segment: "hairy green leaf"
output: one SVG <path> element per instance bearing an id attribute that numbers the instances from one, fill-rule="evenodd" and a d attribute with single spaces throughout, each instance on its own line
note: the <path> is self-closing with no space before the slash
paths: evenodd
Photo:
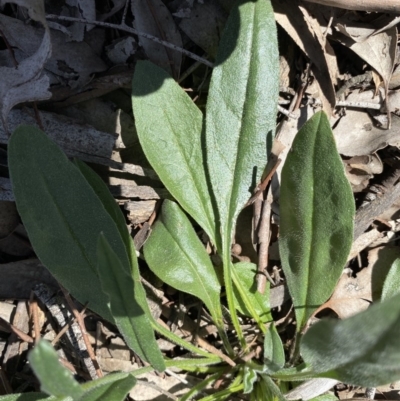
<path id="1" fill-rule="evenodd" d="M 112 322 L 113 320 L 107 305 L 107 297 L 99 290 L 100 284 L 96 271 L 97 257 L 97 240 L 99 233 L 103 232 L 126 269 L 130 270 L 129 261 L 124 244 L 114 222 L 93 190 L 77 168 L 70 162 L 62 151 L 41 131 L 35 127 L 19 126 L 11 137 L 8 150 L 10 174 L 18 210 L 35 251 L 42 262 L 63 286 L 82 303 L 88 302 L 90 308 Z"/>
<path id="2" fill-rule="evenodd" d="M 124 269 L 120 260 L 111 247 L 104 235 L 101 233 L 99 237 L 98 246 L 98 268 L 101 285 L 103 291 L 109 298 L 110 304 L 110 308 L 116 324 L 128 345 L 136 353 L 143 359 L 159 371 L 164 371 L 165 365 L 162 356 L 155 339 L 150 320 L 138 302 L 136 291 L 138 283 L 134 281 L 131 275 Z"/>
<path id="3" fill-rule="evenodd" d="M 76 401 L 124 401 L 129 391 L 136 385 L 136 379 L 131 374 L 120 372 L 116 373 L 110 374 L 102 378 L 83 384 L 82 387 L 85 391 L 84 394 Z"/>
<path id="4" fill-rule="evenodd" d="M 243 391 L 244 394 L 249 394 L 253 391 L 254 387 L 254 384 L 257 380 L 257 373 L 255 370 L 248 366 L 244 366 L 243 377 L 244 388 Z"/>
<path id="5" fill-rule="evenodd" d="M 268 400 L 279 401 L 286 401 L 286 399 L 283 395 L 279 388 L 270 377 L 264 374 L 262 375 L 261 376 L 260 385 L 262 386 L 263 390 L 263 397 Z"/>
<path id="6" fill-rule="evenodd" d="M 144 246 L 144 256 L 151 270 L 162 280 L 169 285 L 184 292 L 194 295 L 204 302 L 218 325 L 222 326 L 222 314 L 220 302 L 220 295 L 221 287 L 214 268 L 206 251 L 196 234 L 189 220 L 179 206 L 175 202 L 164 200 L 161 216 L 154 226 L 151 234 Z"/>
<path id="7" fill-rule="evenodd" d="M 283 367 L 285 362 L 285 355 L 283 345 L 280 337 L 277 331 L 274 323 L 272 322 L 269 327 L 265 335 L 264 340 L 264 363 L 270 371 L 277 371 Z"/>
<path id="8" fill-rule="evenodd" d="M 130 269 L 129 273 L 132 277 L 135 283 L 135 295 L 137 302 L 145 312 L 150 319 L 151 317 L 151 313 L 149 309 L 144 288 L 143 287 L 140 280 L 140 274 L 137 259 L 135 246 L 127 228 L 124 216 L 103 180 L 89 167 L 84 163 L 75 159 L 75 163 L 78 167 L 103 204 L 105 208 L 116 224 L 125 245 L 130 261 Z"/>
<path id="9" fill-rule="evenodd" d="M 50 395 L 58 397 L 64 397 L 69 396 L 76 399 L 82 395 L 83 391 L 77 381 L 72 376 L 70 372 L 65 367 L 61 365 L 58 359 L 58 355 L 50 343 L 44 340 L 40 340 L 29 354 L 28 358 L 33 370 L 41 385 L 41 390 Z"/>
<path id="10" fill-rule="evenodd" d="M 74 162 L 75 164 L 94 191 L 102 203 L 105 209 L 108 213 L 115 223 L 125 244 L 129 256 L 129 251 L 131 244 L 131 239 L 127 227 L 124 215 L 104 182 L 92 169 L 83 162 L 75 158 Z"/>
<path id="11" fill-rule="evenodd" d="M 106 210 L 113 219 L 116 224 L 124 243 L 130 259 L 130 268 L 129 275 L 133 278 L 134 286 L 135 302 L 137 303 L 136 308 L 144 311 L 148 319 L 153 319 L 148 305 L 145 291 L 140 280 L 140 275 L 136 252 L 133 241 L 128 231 L 123 213 L 121 211 L 103 180 L 89 167 L 84 163 L 75 159 L 75 163 L 102 202 Z M 149 332 L 149 322 L 147 322 L 146 332 Z M 151 346 L 155 346 L 154 341 Z"/>
<path id="12" fill-rule="evenodd" d="M 264 170 L 272 143 L 275 125 L 279 78 L 278 49 L 274 16 L 270 2 L 263 0 L 252 1 L 240 0 L 233 9 L 227 23 L 220 43 L 215 67 L 213 71 L 207 103 L 206 125 L 207 163 L 222 230 L 222 235 L 230 241 L 238 214 L 250 197 Z"/>
<path id="13" fill-rule="evenodd" d="M 201 112 L 191 99 L 175 81 L 163 70 L 148 61 L 141 61 L 137 63 L 133 79 L 132 100 L 135 122 L 140 142 L 148 160 L 168 190 L 180 204 L 202 227 L 210 237 L 213 243 L 217 245 L 214 213 L 210 199 L 203 157 L 202 133 L 203 117 Z"/>
<path id="14" fill-rule="evenodd" d="M 266 286 L 264 295 L 257 291 L 255 279 L 257 268 L 255 264 L 248 262 L 240 262 L 233 265 L 233 266 L 242 288 L 245 292 L 257 315 L 263 323 L 266 323 L 272 321 L 269 300 L 269 282 Z M 252 315 L 248 310 L 236 286 L 234 286 L 234 295 L 236 308 L 244 315 L 251 317 Z"/>
<path id="15" fill-rule="evenodd" d="M 302 357 L 320 377 L 329 377 L 350 384 L 368 387 L 377 387 L 400 379 L 400 293 L 381 303 L 372 305 L 369 309 L 343 321 L 323 320 L 312 326 L 303 337 L 300 347 Z"/>
<path id="16" fill-rule="evenodd" d="M 400 259 L 396 259 L 392 264 L 383 285 L 382 293 L 381 297 L 382 301 L 395 295 L 400 292 Z"/>
<path id="17" fill-rule="evenodd" d="M 352 244 L 355 207 L 351 188 L 345 174 L 342 162 L 336 148 L 335 141 L 326 114 L 318 111 L 300 130 L 294 141 L 282 171 L 280 198 L 280 232 L 279 243 L 282 265 L 295 308 L 297 323 L 297 331 L 301 330 L 314 310 L 329 298 L 341 274 Z"/>
<path id="18" fill-rule="evenodd" d="M 209 89 L 206 118 L 206 158 L 213 199 L 216 209 L 216 220 L 219 224 L 218 231 L 221 237 L 220 251 L 222 255 L 226 293 L 233 324 L 237 332 L 242 348 L 246 345 L 236 313 L 233 296 L 232 279 L 232 266 L 230 261 L 231 243 L 238 215 L 248 200 L 253 190 L 262 176 L 272 144 L 274 133 L 279 80 L 278 75 L 279 70 L 277 37 L 273 10 L 269 1 L 261 0 L 251 1 L 241 0 L 233 7 L 221 39 Z"/>

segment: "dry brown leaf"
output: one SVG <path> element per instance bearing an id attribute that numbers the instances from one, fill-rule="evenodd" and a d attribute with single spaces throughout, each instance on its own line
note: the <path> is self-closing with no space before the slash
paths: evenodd
<path id="1" fill-rule="evenodd" d="M 93 73 L 104 71 L 108 68 L 99 56 L 95 54 L 94 46 L 85 42 L 67 42 L 67 37 L 64 33 L 54 30 L 50 30 L 52 53 L 50 58 L 46 61 L 45 68 L 47 75 L 49 75 L 52 84 L 59 84 L 63 82 L 72 87 L 77 87 L 82 86 L 90 80 Z M 0 14 L 0 24 L 4 27 L 3 31 L 14 50 L 15 56 L 18 61 L 27 55 L 31 55 L 34 49 L 38 48 L 43 34 L 43 29 L 25 24 L 23 21 Z M 91 38 L 101 38 L 104 31 L 97 28 L 86 35 L 87 42 Z"/>
<path id="2" fill-rule="evenodd" d="M 385 246 L 371 250 L 368 255 L 368 267 L 362 269 L 355 278 L 351 274 L 343 273 L 330 300 L 323 305 L 320 309 L 328 308 L 332 309 L 341 319 L 347 318 L 368 308 L 369 303 L 379 301 L 384 280 L 394 260 L 400 257 L 400 249 L 396 247 Z"/>
<path id="3" fill-rule="evenodd" d="M 30 2 L 19 0 L 14 0 L 13 2 L 23 6 L 27 6 L 30 16 L 36 20 L 42 22 L 45 28 L 40 44 L 31 48 L 30 56 L 25 58 L 19 62 L 18 67 L 0 67 L 1 80 L 0 81 L 0 102 L 1 118 L 3 123 L 7 128 L 7 117 L 10 110 L 17 104 L 30 101 L 44 100 L 50 98 L 52 94 L 48 91 L 49 85 L 49 79 L 46 75 L 42 75 L 44 66 L 51 54 L 51 48 L 50 33 L 44 15 L 43 1 L 36 1 Z M 6 31 L 7 26 L 4 20 L 0 20 L 0 26 L 7 39 L 11 43 Z"/>
<path id="4" fill-rule="evenodd" d="M 356 156 L 369 155 L 389 145 L 394 146 L 400 145 L 400 117 L 392 114 L 392 129 L 388 130 L 377 126 L 375 121 L 370 114 L 359 109 L 347 109 L 345 116 L 338 121 L 331 120 L 331 125 L 335 124 L 334 133 L 339 153 L 346 156 Z M 381 95 L 374 97 L 374 93 L 371 89 L 370 91 L 360 92 L 356 91 L 350 94 L 346 100 L 350 102 L 362 102 L 373 103 L 381 105 L 384 103 Z"/>
<path id="5" fill-rule="evenodd" d="M 87 20 L 92 21 L 96 20 L 96 8 L 94 0 L 66 0 L 66 4 L 70 6 L 71 12 L 69 16 L 83 19 Z M 74 22 L 67 28 L 71 36 L 69 40 L 80 42 L 84 40 L 85 29 L 88 31 L 93 29 L 93 25 L 84 24 L 76 22 Z"/>
<path id="6" fill-rule="evenodd" d="M 341 119 L 339 123 L 334 130 L 335 137 L 337 141 L 339 154 L 349 156 L 356 156 L 360 155 L 371 154 L 389 145 L 396 146 L 400 146 L 400 118 L 394 115 L 392 117 L 392 128 L 388 130 L 375 126 L 373 120 L 366 112 L 354 110 L 347 110 L 345 118 Z"/>
<path id="7" fill-rule="evenodd" d="M 383 164 L 381 160 L 377 154 L 365 156 L 356 156 L 344 161 L 345 167 L 346 175 L 350 182 L 352 186 L 353 192 L 360 192 L 367 187 L 370 179 L 376 174 L 381 174 L 383 170 Z"/>
<path id="8" fill-rule="evenodd" d="M 335 92 L 333 84 L 336 80 L 337 68 L 334 52 L 330 45 L 324 39 L 323 34 L 318 23 L 307 11 L 304 7 L 299 7 L 298 2 L 291 0 L 273 0 L 276 21 L 289 35 L 313 63 L 312 70 L 321 89 L 320 96 L 326 112 L 331 115 L 336 102 Z"/>
<path id="9" fill-rule="evenodd" d="M 355 278 L 345 273 L 343 273 L 330 300 L 325 303 L 321 308 L 322 309 L 328 308 L 333 310 L 337 314 L 340 319 L 344 319 L 356 314 L 368 308 L 371 301 L 371 269 L 364 268 Z"/>
<path id="10" fill-rule="evenodd" d="M 215 58 L 221 34 L 227 18 L 227 14 L 215 0 L 205 0 L 202 2 L 197 2 L 193 4 L 191 8 L 186 8 L 187 12 L 185 17 L 181 19 L 179 26 L 182 31 L 197 45 L 201 48 L 208 54 Z M 188 2 L 184 1 L 181 7 L 185 5 L 188 6 Z"/>
<path id="11" fill-rule="evenodd" d="M 378 72 L 384 81 L 385 88 L 388 88 L 393 69 L 394 63 L 396 59 L 397 47 L 397 29 L 394 27 L 388 30 L 373 36 L 370 36 L 365 40 L 361 42 L 357 42 L 353 39 L 347 36 L 341 35 L 338 39 L 341 43 L 350 49 Z"/>
<path id="12" fill-rule="evenodd" d="M 334 26 L 337 30 L 345 36 L 350 38 L 355 42 L 362 42 L 368 39 L 368 37 L 372 35 L 376 30 L 374 27 L 370 27 L 363 23 L 358 23 L 351 21 L 351 25 L 340 23 Z"/>
<path id="13" fill-rule="evenodd" d="M 373 229 L 360 235 L 353 243 L 349 255 L 347 259 L 347 262 L 351 261 L 351 259 L 355 258 L 359 253 L 369 246 L 377 241 L 382 240 L 384 236 L 384 234 L 376 229 Z"/>
<path id="14" fill-rule="evenodd" d="M 131 3 L 131 8 L 135 19 L 134 24 L 137 30 L 154 36 L 158 38 L 171 43 L 182 48 L 182 41 L 181 36 L 171 15 L 164 3 L 160 0 L 133 0 Z M 178 51 L 170 49 L 151 40 L 140 37 L 140 42 L 145 50 L 147 55 L 151 61 L 167 71 L 173 77 L 177 80 L 179 77 L 182 58 L 182 54 Z"/>
<path id="15" fill-rule="evenodd" d="M 44 0 L 0 0 L 0 6 L 4 6 L 4 4 L 9 3 L 13 3 L 20 6 L 27 8 L 29 16 L 34 20 L 42 23 L 42 25 L 46 26 L 47 22 L 46 23 L 44 4 Z"/>

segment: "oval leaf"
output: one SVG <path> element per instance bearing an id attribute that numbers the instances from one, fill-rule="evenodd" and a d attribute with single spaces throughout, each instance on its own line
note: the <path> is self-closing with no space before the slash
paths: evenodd
<path id="1" fill-rule="evenodd" d="M 130 248 L 131 238 L 129 234 L 124 216 L 120 208 L 104 182 L 99 175 L 98 175 L 85 163 L 75 158 L 74 162 L 76 166 L 80 171 L 88 183 L 92 188 L 108 213 L 115 223 L 125 244 L 128 254 Z"/>
<path id="2" fill-rule="evenodd" d="M 269 301 L 269 282 L 266 286 L 264 295 L 257 291 L 255 280 L 255 276 L 257 271 L 257 267 L 255 264 L 248 262 L 240 262 L 233 265 L 237 276 L 244 290 L 255 311 L 263 323 L 270 322 L 272 319 Z M 241 313 L 247 316 L 252 317 L 239 293 L 238 289 L 234 285 L 234 295 L 236 307 Z"/>
<path id="3" fill-rule="evenodd" d="M 179 206 L 175 202 L 164 200 L 161 217 L 155 224 L 151 234 L 144 246 L 144 256 L 151 270 L 162 280 L 169 285 L 179 290 L 198 297 L 206 305 L 217 324 L 221 327 L 222 323 L 222 313 L 220 303 L 220 293 L 221 287 L 214 268 L 206 251 L 196 234 L 189 220 Z"/>
<path id="4" fill-rule="evenodd" d="M 138 62 L 134 73 L 132 95 L 132 101 L 136 127 L 142 148 L 148 160 L 168 190 L 188 213 L 198 222 L 211 238 L 212 242 L 216 245 L 216 234 L 214 214 L 210 199 L 203 159 L 202 134 L 203 117 L 201 112 L 191 99 L 166 72 L 149 62 Z"/>
<path id="5" fill-rule="evenodd" d="M 351 187 L 346 177 L 341 159 L 337 151 L 333 135 L 326 114 L 318 111 L 300 130 L 294 141 L 282 171 L 280 197 L 280 231 L 279 244 L 282 265 L 295 308 L 297 323 L 297 330 L 300 331 L 314 310 L 329 298 L 341 274 L 352 244 L 355 207 Z"/>
<path id="6" fill-rule="evenodd" d="M 112 322 L 113 320 L 107 304 L 107 297 L 99 290 L 100 286 L 96 268 L 97 260 L 97 238 L 102 231 L 120 259 L 126 271 L 130 272 L 130 264 L 124 244 L 114 222 L 93 190 L 79 171 L 67 158 L 54 142 L 36 127 L 20 126 L 12 135 L 9 143 L 8 154 L 9 168 L 17 207 L 34 249 L 41 261 L 64 287 L 83 304 L 87 302 L 90 309 Z"/>
<path id="7" fill-rule="evenodd" d="M 252 1 L 240 0 L 232 10 L 220 42 L 216 63 L 212 76 L 208 98 L 206 120 L 206 152 L 211 184 L 219 214 L 223 238 L 230 243 L 238 214 L 250 197 L 264 170 L 271 147 L 275 126 L 279 78 L 278 48 L 274 15 L 270 2 L 263 0 Z M 231 248 L 225 243 L 226 249 Z"/>
<path id="8" fill-rule="evenodd" d="M 264 338 L 264 363 L 269 371 L 276 371 L 280 369 L 284 366 L 285 360 L 285 355 L 283 345 L 280 337 L 276 329 L 274 322 L 272 322 L 268 328 Z"/>
<path id="9" fill-rule="evenodd" d="M 400 379 L 400 294 L 399 294 L 381 303 L 373 305 L 369 309 L 343 321 L 323 320 L 312 326 L 303 337 L 300 347 L 302 357 L 320 377 L 327 377 L 358 386 L 375 387 L 393 382 Z"/>
<path id="10" fill-rule="evenodd" d="M 159 371 L 163 371 L 165 367 L 161 353 L 156 342 L 150 321 L 142 308 L 138 302 L 136 294 L 136 288 L 138 284 L 133 279 L 131 275 L 127 273 L 118 257 L 111 247 L 103 234 L 100 234 L 98 244 L 98 270 L 102 289 L 104 293 L 108 295 L 110 303 L 110 308 L 116 324 L 124 338 L 128 346 L 143 359 Z"/>
<path id="11" fill-rule="evenodd" d="M 383 286 L 381 298 L 383 300 L 392 297 L 400 292 L 400 259 L 396 259 L 392 264 L 386 278 Z"/>
<path id="12" fill-rule="evenodd" d="M 29 354 L 28 358 L 33 370 L 41 385 L 41 390 L 50 395 L 58 397 L 64 397 L 69 396 L 76 399 L 82 395 L 83 391 L 80 387 L 79 383 L 73 378 L 71 373 L 59 362 L 57 353 L 48 341 L 40 340 Z"/>

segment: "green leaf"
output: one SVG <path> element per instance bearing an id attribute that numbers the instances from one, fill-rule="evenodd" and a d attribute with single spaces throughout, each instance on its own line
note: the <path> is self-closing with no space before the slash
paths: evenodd
<path id="1" fill-rule="evenodd" d="M 123 213 L 110 192 L 107 186 L 98 174 L 97 174 L 88 166 L 83 162 L 78 159 L 73 159 L 76 166 L 80 171 L 88 183 L 92 188 L 102 203 L 105 209 L 115 223 L 124 242 L 128 255 L 131 244 L 131 240 Z"/>
<path id="2" fill-rule="evenodd" d="M 301 355 L 305 361 L 319 377 L 329 377 L 349 384 L 367 387 L 375 387 L 400 380 L 400 293 L 381 303 L 372 305 L 369 309 L 343 321 L 323 320 L 312 326 L 303 337 L 300 347 Z"/>
<path id="3" fill-rule="evenodd" d="M 300 332 L 313 312 L 330 297 L 341 274 L 352 244 L 355 207 L 351 188 L 345 174 L 342 162 L 336 148 L 335 142 L 326 113 L 318 112 L 300 129 L 294 141 L 282 171 L 280 198 L 280 231 L 279 244 L 282 265 L 295 308 L 297 323 L 297 330 Z"/>
<path id="4" fill-rule="evenodd" d="M 35 127 L 21 126 L 12 134 L 9 144 L 8 151 L 10 174 L 17 207 L 34 249 L 41 261 L 67 290 L 82 303 L 88 302 L 90 308 L 111 322 L 113 320 L 107 304 L 107 297 L 99 290 L 100 286 L 96 268 L 97 260 L 97 240 L 99 233 L 103 232 L 120 259 L 125 269 L 130 270 L 129 261 L 124 244 L 114 222 L 93 190 L 77 168 L 70 162 L 62 151 L 41 131 Z"/>
<path id="5" fill-rule="evenodd" d="M 262 374 L 260 383 L 263 389 L 263 399 L 274 401 L 286 401 L 286 399 L 279 388 L 273 381 L 270 377 L 264 374 Z"/>
<path id="6" fill-rule="evenodd" d="M 383 286 L 382 293 L 381 297 L 382 301 L 395 295 L 400 292 L 400 259 L 396 259 L 392 264 L 386 278 Z"/>
<path id="7" fill-rule="evenodd" d="M 116 224 L 124 243 L 130 259 L 130 266 L 131 270 L 129 273 L 133 278 L 135 285 L 135 298 L 138 305 L 146 314 L 149 319 L 153 320 L 147 301 L 145 291 L 140 280 L 140 274 L 137 260 L 136 251 L 133 241 L 129 233 L 126 225 L 124 216 L 103 180 L 89 167 L 84 163 L 75 159 L 75 163 L 80 170 L 103 204 L 105 208 Z"/>
<path id="8" fill-rule="evenodd" d="M 202 133 L 203 117 L 201 112 L 191 99 L 175 81 L 163 70 L 148 61 L 139 61 L 136 66 L 133 80 L 132 101 L 136 127 L 141 145 L 148 160 L 168 190 L 180 204 L 202 227 L 206 231 L 213 243 L 217 245 L 215 222 L 214 214 L 210 198 L 203 158 Z"/>
<path id="9" fill-rule="evenodd" d="M 121 373 L 116 373 L 110 374 L 102 378 L 83 384 L 82 387 L 85 391 L 84 394 L 76 401 L 121 401 L 125 400 L 126 396 L 136 383 L 136 379 L 128 373 L 119 372 Z"/>
<path id="10" fill-rule="evenodd" d="M 221 39 L 209 89 L 206 118 L 206 159 L 213 195 L 213 202 L 217 208 L 216 220 L 219 224 L 218 231 L 221 236 L 221 250 L 224 270 L 224 281 L 229 309 L 231 313 L 232 321 L 242 346 L 247 347 L 236 313 L 233 296 L 231 264 L 230 260 L 231 244 L 238 215 L 248 200 L 261 177 L 271 149 L 275 126 L 279 79 L 278 46 L 273 10 L 269 1 L 261 0 L 251 1 L 241 0 L 233 7 Z"/>
<path id="11" fill-rule="evenodd" d="M 232 11 L 227 23 L 220 43 L 215 67 L 212 74 L 207 104 L 206 125 L 207 164 L 209 169 L 210 179 L 222 229 L 222 235 L 230 242 L 238 214 L 248 200 L 261 177 L 267 162 L 267 156 L 271 148 L 276 121 L 276 113 L 279 79 L 278 47 L 273 10 L 269 1 L 261 0 L 253 1 L 243 0 L 238 2 Z"/>
<path id="12" fill-rule="evenodd" d="M 255 264 L 248 262 L 240 262 L 233 265 L 237 276 L 249 300 L 257 315 L 263 323 L 266 323 L 272 321 L 269 300 L 269 282 L 266 286 L 264 294 L 262 294 L 257 291 L 255 279 L 257 268 Z M 252 315 L 247 308 L 236 286 L 234 286 L 234 296 L 236 308 L 243 314 L 252 318 Z"/>
<path id="13" fill-rule="evenodd" d="M 155 339 L 150 320 L 138 302 L 136 294 L 137 284 L 133 279 L 131 275 L 127 273 L 118 257 L 111 247 L 104 235 L 101 233 L 99 237 L 98 246 L 98 267 L 102 290 L 109 298 L 110 304 L 110 308 L 116 324 L 123 336 L 129 347 L 143 359 L 159 371 L 164 371 L 165 365 L 162 356 Z"/>
<path id="14" fill-rule="evenodd" d="M 254 385 L 257 379 L 257 374 L 255 370 L 248 366 L 244 366 L 243 379 L 244 388 L 243 393 L 245 394 L 249 394 L 253 391 Z"/>
<path id="15" fill-rule="evenodd" d="M 162 208 L 161 216 L 155 224 L 149 238 L 144 245 L 144 256 L 151 270 L 162 280 L 167 284 L 179 290 L 198 297 L 206 306 L 215 320 L 217 325 L 222 326 L 222 314 L 220 296 L 221 287 L 213 265 L 203 245 L 197 236 L 188 218 L 178 204 L 165 199 Z"/>
<path id="16" fill-rule="evenodd" d="M 264 363 L 269 371 L 277 371 L 283 367 L 285 363 L 285 355 L 283 345 L 280 337 L 273 322 L 272 322 L 269 327 L 265 335 L 264 340 Z"/>
<path id="17" fill-rule="evenodd" d="M 41 390 L 50 395 L 58 397 L 64 397 L 69 396 L 75 399 L 81 396 L 83 392 L 78 382 L 74 379 L 69 371 L 63 366 L 59 362 L 57 353 L 51 345 L 51 344 L 44 340 L 40 340 L 29 354 L 28 358 L 34 372 L 41 384 Z"/>

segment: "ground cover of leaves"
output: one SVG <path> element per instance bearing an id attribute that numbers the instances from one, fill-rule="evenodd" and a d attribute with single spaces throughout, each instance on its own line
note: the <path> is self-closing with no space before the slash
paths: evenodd
<path id="1" fill-rule="evenodd" d="M 88 163 L 103 177 L 126 216 L 137 250 L 141 251 L 162 202 L 169 195 L 147 162 L 138 142 L 131 110 L 130 87 L 136 60 L 149 60 L 163 68 L 186 88 L 196 104 L 204 110 L 212 63 L 233 0 L 169 0 L 96 2 L 92 0 L 80 0 L 75 3 L 46 1 L 43 8 L 41 1 L 11 1 L 0 8 L 0 116 L 0 300 L 0 395 L 39 388 L 26 362 L 26 354 L 39 334 L 57 344 L 65 364 L 84 381 L 106 372 L 136 369 L 142 362 L 130 352 L 113 327 L 86 310 L 85 323 L 89 341 L 95 350 L 96 362 L 88 361 L 75 351 L 60 331 L 73 317 L 60 312 L 60 306 L 68 304 L 57 283 L 36 258 L 16 209 L 7 170 L 7 144 L 10 133 L 21 123 L 36 125 L 45 131 L 71 157 L 76 157 Z M 316 318 L 327 315 L 345 318 L 365 309 L 379 297 L 387 269 L 400 255 L 397 234 L 400 230 L 400 155 L 398 147 L 400 143 L 400 69 L 397 26 L 400 11 L 389 13 L 378 0 L 375 9 L 349 11 L 326 3 L 273 0 L 280 47 L 280 108 L 277 117 L 278 129 L 274 147 L 281 160 L 268 190 L 271 209 L 270 235 L 258 242 L 251 234 L 252 208 L 245 209 L 240 217 L 232 258 L 236 260 L 266 263 L 273 287 L 271 291 L 271 305 L 283 340 L 290 343 L 294 330 L 294 315 L 285 289 L 277 244 L 279 224 L 279 180 L 281 169 L 294 137 L 300 126 L 322 107 L 328 113 L 335 137 L 357 204 L 353 247 L 345 270 L 330 300 L 322 306 Z M 145 261 L 141 260 L 141 268 L 153 313 L 182 338 L 191 339 L 195 332 L 210 350 L 219 347 L 216 332 L 197 300 L 164 285 L 146 269 Z M 141 378 L 131 395 L 132 400 L 165 400 L 194 385 L 197 378 L 168 371 L 163 377 L 151 374 Z M 400 385 L 395 384 L 377 389 L 376 398 L 400 399 Z M 341 398 L 359 397 L 365 391 L 338 384 L 333 390 Z M 168 357 L 180 356 L 181 349 L 160 338 L 158 344 Z M 250 342 L 257 339 L 252 322 L 243 318 L 242 324 Z M 79 333 L 82 329 L 75 321 L 72 326 Z M 198 232 L 207 247 L 207 237 Z M 82 309 L 81 305 L 72 304 L 72 308 Z"/>

